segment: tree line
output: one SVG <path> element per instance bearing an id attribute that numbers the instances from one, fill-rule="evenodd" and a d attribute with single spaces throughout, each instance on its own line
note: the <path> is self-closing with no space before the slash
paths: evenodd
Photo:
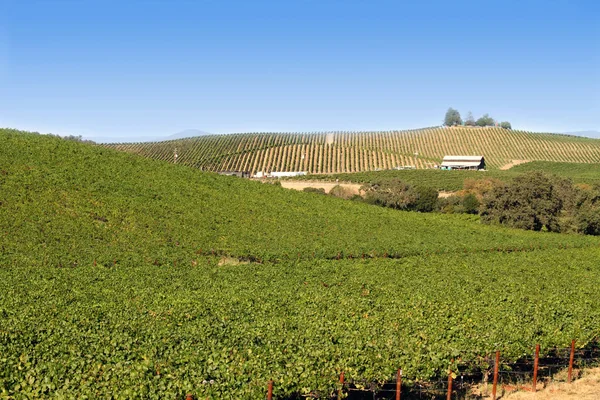
<path id="1" fill-rule="evenodd" d="M 482 116 L 476 120 L 471 112 L 469 111 L 464 122 L 458 110 L 451 108 L 449 108 L 445 114 L 444 123 L 445 126 L 458 126 L 462 125 L 467 126 L 477 126 L 482 127 L 491 126 L 495 126 L 497 125 L 505 129 L 512 129 L 511 122 L 505 121 L 498 123 L 487 113 Z"/>

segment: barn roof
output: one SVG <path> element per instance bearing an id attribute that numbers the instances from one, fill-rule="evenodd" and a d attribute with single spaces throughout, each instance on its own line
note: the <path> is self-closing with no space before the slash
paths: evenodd
<path id="1" fill-rule="evenodd" d="M 476 167 L 481 165 L 484 160 L 484 156 L 444 156 L 441 166 L 446 167 Z"/>

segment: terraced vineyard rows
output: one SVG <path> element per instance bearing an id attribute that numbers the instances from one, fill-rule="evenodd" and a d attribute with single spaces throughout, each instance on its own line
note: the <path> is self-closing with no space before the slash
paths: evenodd
<path id="1" fill-rule="evenodd" d="M 488 167 L 494 169 L 516 160 L 592 163 L 600 163 L 600 140 L 553 134 L 534 133 L 523 131 L 510 131 L 499 128 L 460 128 L 434 128 L 406 131 L 372 132 L 299 133 L 295 134 L 279 133 L 257 133 L 207 136 L 163 142 L 108 144 L 106 146 L 156 159 L 174 162 L 177 153 L 177 162 L 209 171 L 240 170 L 255 172 L 260 171 L 305 171 L 311 173 L 338 173 L 368 171 L 406 166 L 413 166 L 419 169 L 428 168 L 440 162 L 444 155 L 460 154 L 469 155 L 485 155 Z"/>

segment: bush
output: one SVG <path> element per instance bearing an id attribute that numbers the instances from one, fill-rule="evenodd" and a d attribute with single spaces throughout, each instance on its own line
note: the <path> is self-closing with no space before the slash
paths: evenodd
<path id="1" fill-rule="evenodd" d="M 532 172 L 515 178 L 513 182 L 505 186 L 496 186 L 493 191 L 484 198 L 481 216 L 483 222 L 493 222 L 507 225 L 512 227 L 538 231 L 544 229 L 551 231 L 560 231 L 559 215 L 563 207 L 563 201 L 559 196 L 561 184 L 557 178 L 550 177 L 540 172 Z"/>
<path id="2" fill-rule="evenodd" d="M 437 203 L 439 212 L 446 214 L 462 213 L 462 209 L 461 198 L 456 195 L 452 195 L 444 198 L 439 198 Z"/>
<path id="3" fill-rule="evenodd" d="M 362 188 L 365 192 L 365 201 L 368 203 L 407 211 L 416 199 L 416 194 L 411 190 L 411 186 L 404 182 L 396 178 L 378 183 L 371 183 L 366 185 Z"/>
<path id="4" fill-rule="evenodd" d="M 396 178 L 378 183 L 373 183 L 366 185 L 362 188 L 365 192 L 365 202 L 401 210 L 410 210 L 422 212 L 430 212 L 437 208 L 438 193 L 435 189 L 424 187 L 414 187 Z"/>
<path id="5" fill-rule="evenodd" d="M 336 185 L 329 191 L 329 195 L 340 198 L 346 199 L 350 199 L 354 194 L 351 189 L 344 187 L 340 185 Z"/>
<path id="6" fill-rule="evenodd" d="M 436 209 L 437 205 L 438 197 L 439 193 L 435 189 L 427 187 L 416 187 L 413 189 L 416 194 L 416 197 L 413 204 L 408 208 L 415 211 L 422 212 L 430 212 Z"/>
<path id="7" fill-rule="evenodd" d="M 511 130 L 512 128 L 511 123 L 507 121 L 504 121 L 500 123 L 499 126 L 505 129 Z"/>
<path id="8" fill-rule="evenodd" d="M 495 120 L 487 114 L 484 114 L 483 116 L 479 118 L 476 122 L 476 125 L 481 127 L 490 126 L 494 126 L 495 124 Z"/>
<path id="9" fill-rule="evenodd" d="M 474 194 L 470 193 L 463 197 L 461 202 L 463 208 L 463 212 L 469 214 L 478 214 L 479 212 L 480 203 L 476 196 Z"/>

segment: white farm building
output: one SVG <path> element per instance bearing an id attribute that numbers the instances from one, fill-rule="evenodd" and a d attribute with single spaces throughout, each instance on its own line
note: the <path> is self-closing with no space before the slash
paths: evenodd
<path id="1" fill-rule="evenodd" d="M 485 169 L 485 160 L 483 156 L 444 156 L 441 166 L 441 169 L 448 170 L 481 170 Z"/>

